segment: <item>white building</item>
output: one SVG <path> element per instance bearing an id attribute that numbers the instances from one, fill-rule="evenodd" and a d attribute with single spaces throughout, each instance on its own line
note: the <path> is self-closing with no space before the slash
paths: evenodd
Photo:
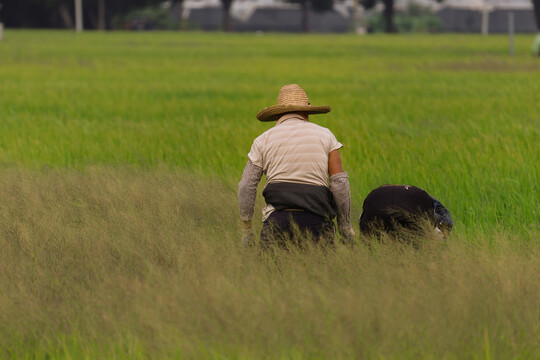
<path id="1" fill-rule="evenodd" d="M 499 33 L 508 31 L 509 13 L 513 15 L 516 32 L 536 32 L 537 28 L 533 10 L 533 6 L 531 0 L 445 0 L 441 3 L 434 0 L 395 0 L 395 11 L 404 11 L 413 3 L 432 10 L 441 19 L 443 26 L 443 31 L 451 32 L 486 33 Z M 235 31 L 272 31 L 295 32 L 301 31 L 301 12 L 300 5 L 280 0 L 234 0 L 231 8 L 232 26 Z M 333 11 L 325 13 L 310 12 L 310 29 L 315 32 L 341 32 L 352 31 L 356 23 L 364 23 L 363 18 L 372 11 L 365 13 L 362 7 L 358 5 L 358 0 L 336 0 Z M 223 19 L 221 0 L 183 0 L 183 18 L 203 30 L 215 30 L 220 28 Z M 381 11 L 383 6 L 380 1 L 374 11 Z"/>
<path id="2" fill-rule="evenodd" d="M 509 28 L 509 24 L 513 21 L 515 32 L 537 32 L 537 27 L 533 9 L 533 3 L 529 0 L 445 0 L 437 13 L 443 24 L 444 30 L 454 32 L 499 33 L 508 32 Z"/>

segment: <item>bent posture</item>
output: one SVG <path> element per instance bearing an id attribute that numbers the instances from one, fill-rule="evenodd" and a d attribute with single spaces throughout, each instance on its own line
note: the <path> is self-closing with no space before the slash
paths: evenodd
<path id="1" fill-rule="evenodd" d="M 403 229 L 415 231 L 422 230 L 426 223 L 433 228 L 436 234 L 447 235 L 451 230 L 453 226 L 453 221 L 448 210 L 437 200 L 432 197 L 425 191 L 417 187 L 408 185 L 384 185 L 371 191 L 364 201 L 363 206 L 363 212 L 359 220 L 360 231 L 367 235 L 372 235 L 382 231 L 392 234 L 397 234 Z"/>
<path id="2" fill-rule="evenodd" d="M 248 160 L 239 185 L 238 197 L 241 221 L 243 221 L 243 240 L 244 246 L 253 240 L 252 220 L 256 196 L 256 190 L 263 173 L 266 175 L 266 184 L 263 193 L 266 203 L 262 216 L 261 246 L 265 248 L 275 239 L 291 237 L 294 227 L 311 235 L 317 241 L 323 238 L 332 238 L 335 232 L 333 219 L 337 214 L 338 228 L 343 238 L 350 242 L 354 242 L 354 232 L 350 223 L 350 194 L 348 174 L 343 172 L 339 151 L 342 146 L 337 140 L 330 130 L 309 122 L 309 114 L 325 114 L 332 109 L 328 106 L 312 106 L 305 92 L 299 85 L 291 84 L 282 87 L 279 93 L 277 104 L 261 110 L 256 117 L 261 121 L 277 121 L 275 126 L 256 138 L 248 155 Z"/>

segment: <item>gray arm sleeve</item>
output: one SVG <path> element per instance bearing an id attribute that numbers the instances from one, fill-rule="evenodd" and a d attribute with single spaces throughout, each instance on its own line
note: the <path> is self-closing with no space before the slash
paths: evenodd
<path id="1" fill-rule="evenodd" d="M 257 190 L 257 186 L 262 176 L 263 172 L 262 168 L 253 164 L 249 159 L 243 172 L 242 178 L 239 184 L 238 191 L 238 202 L 240 213 L 241 221 L 248 221 L 252 219 L 254 211 Z"/>
<path id="2" fill-rule="evenodd" d="M 330 190 L 334 198 L 335 202 L 337 206 L 337 215 L 338 229 L 342 232 L 347 230 L 351 228 L 350 216 L 351 208 L 351 203 L 350 188 L 348 174 L 345 172 L 342 172 L 335 174 L 330 177 Z"/>

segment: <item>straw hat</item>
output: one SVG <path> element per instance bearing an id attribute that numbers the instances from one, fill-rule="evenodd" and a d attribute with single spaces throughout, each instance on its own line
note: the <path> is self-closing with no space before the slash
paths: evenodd
<path id="1" fill-rule="evenodd" d="M 321 114 L 331 112 L 331 106 L 312 106 L 304 90 L 298 84 L 290 84 L 282 87 L 280 90 L 277 101 L 277 105 L 267 107 L 258 112 L 257 119 L 261 121 L 275 121 L 283 114 L 293 112 L 306 112 L 310 114 Z"/>

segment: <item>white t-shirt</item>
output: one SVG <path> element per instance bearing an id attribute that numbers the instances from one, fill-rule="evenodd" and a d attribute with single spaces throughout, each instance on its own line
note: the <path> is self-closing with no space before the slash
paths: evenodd
<path id="1" fill-rule="evenodd" d="M 276 126 L 268 130 L 255 139 L 248 156 L 253 164 L 262 168 L 266 176 L 266 184 L 278 182 L 288 182 L 324 186 L 328 186 L 328 159 L 330 152 L 342 147 L 330 130 L 305 120 L 299 114 L 286 114 L 279 119 Z M 267 204 L 263 210 L 263 222 L 275 210 L 271 205 Z"/>

